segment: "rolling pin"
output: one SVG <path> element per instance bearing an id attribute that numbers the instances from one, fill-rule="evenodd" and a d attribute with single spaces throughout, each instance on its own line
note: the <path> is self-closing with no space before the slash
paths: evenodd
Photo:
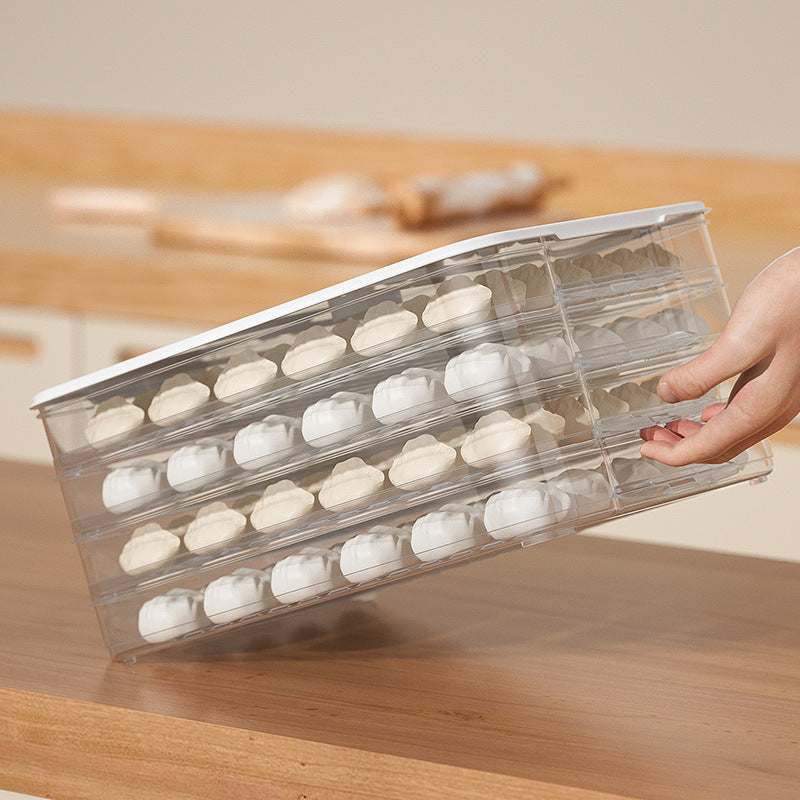
<path id="1" fill-rule="evenodd" d="M 533 164 L 521 162 L 504 169 L 483 170 L 451 175 L 419 175 L 397 182 L 388 189 L 387 207 L 401 228 L 411 229 L 444 224 L 454 220 L 530 209 L 536 206 L 547 184 L 543 171 Z"/>

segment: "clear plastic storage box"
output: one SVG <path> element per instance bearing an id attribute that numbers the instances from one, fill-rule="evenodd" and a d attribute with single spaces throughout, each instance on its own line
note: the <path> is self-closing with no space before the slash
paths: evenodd
<path id="1" fill-rule="evenodd" d="M 703 204 L 685 204 L 493 234 L 435 250 L 42 392 L 33 401 L 43 420 L 103 633 L 112 656 L 124 658 L 275 617 L 307 605 L 514 547 L 561 536 L 608 519 L 769 473 L 772 461 L 766 445 L 758 445 L 727 464 L 671 468 L 639 457 L 639 429 L 678 418 L 694 418 L 720 394 L 671 406 L 662 404 L 654 389 L 663 372 L 705 350 L 722 329 L 730 311 L 709 241 Z"/>

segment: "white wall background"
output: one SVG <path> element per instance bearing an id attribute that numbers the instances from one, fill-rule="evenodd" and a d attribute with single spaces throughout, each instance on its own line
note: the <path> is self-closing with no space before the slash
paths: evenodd
<path id="1" fill-rule="evenodd" d="M 800 63 L 797 58 L 800 3 L 796 0 L 692 0 L 482 0 L 475 2 L 452 0 L 323 0 L 196 2 L 72 0 L 4 0 L 0 6 L 0 107 L 71 110 L 359 129 L 427 132 L 474 136 L 800 156 Z"/>

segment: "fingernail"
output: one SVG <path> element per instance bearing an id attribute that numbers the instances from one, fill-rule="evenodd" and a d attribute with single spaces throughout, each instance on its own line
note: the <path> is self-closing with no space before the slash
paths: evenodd
<path id="1" fill-rule="evenodd" d="M 640 438 L 645 441 L 652 441 L 654 437 L 654 431 L 658 430 L 658 426 L 650 426 L 640 430 L 639 433 Z"/>
<path id="2" fill-rule="evenodd" d="M 655 451 L 655 448 L 653 447 L 651 442 L 646 442 L 640 446 L 640 455 L 644 458 L 650 458 L 649 453 Z"/>
<path id="3" fill-rule="evenodd" d="M 659 396 L 664 402 L 671 403 L 675 403 L 679 401 L 679 397 L 674 392 L 669 385 L 666 380 L 662 379 L 657 386 L 657 392 Z"/>

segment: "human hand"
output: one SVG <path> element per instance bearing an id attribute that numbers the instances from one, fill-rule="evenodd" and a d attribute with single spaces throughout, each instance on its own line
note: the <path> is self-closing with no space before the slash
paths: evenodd
<path id="1" fill-rule="evenodd" d="M 641 449 L 641 455 L 676 467 L 698 462 L 723 463 L 785 426 L 800 412 L 800 250 L 800 246 L 773 262 L 750 283 L 736 304 L 729 320 L 717 341 L 705 352 L 691 361 L 665 373 L 656 390 L 663 401 L 671 403 L 698 398 L 723 381 L 739 375 L 727 403 L 717 403 L 705 408 L 699 422 L 684 419 L 640 431 L 645 443 Z"/>

